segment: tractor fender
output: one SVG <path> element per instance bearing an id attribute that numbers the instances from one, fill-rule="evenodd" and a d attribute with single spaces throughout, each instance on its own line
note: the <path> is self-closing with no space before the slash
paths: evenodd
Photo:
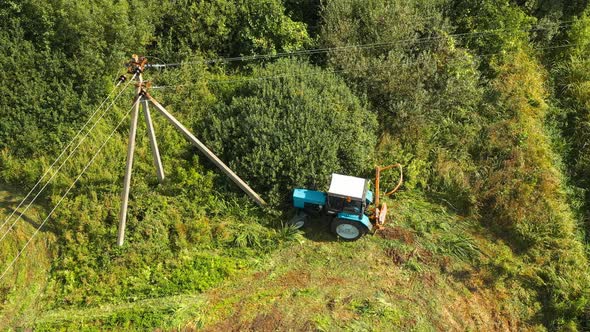
<path id="1" fill-rule="evenodd" d="M 352 214 L 344 212 L 340 212 L 339 214 L 338 212 L 337 218 L 348 220 L 361 223 L 362 224 L 370 231 L 372 230 L 373 226 L 369 219 L 366 215 L 362 214 L 362 217 L 357 214 Z"/>

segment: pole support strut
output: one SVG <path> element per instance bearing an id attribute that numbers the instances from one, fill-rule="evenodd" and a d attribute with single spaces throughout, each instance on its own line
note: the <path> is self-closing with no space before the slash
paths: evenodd
<path id="1" fill-rule="evenodd" d="M 156 168 L 156 173 L 159 183 L 162 183 L 165 177 L 164 171 L 161 159 L 157 142 L 154 128 L 149 109 L 149 101 L 146 97 L 142 99 L 143 104 L 143 108 L 150 145 L 155 168 Z"/>
<path id="2" fill-rule="evenodd" d="M 245 182 L 237 175 L 222 161 L 199 140 L 170 113 L 149 94 L 146 91 L 145 95 L 152 103 L 159 112 L 179 131 L 208 158 L 212 162 L 222 171 L 239 187 L 252 199 L 261 207 L 265 206 L 266 202 Z"/>

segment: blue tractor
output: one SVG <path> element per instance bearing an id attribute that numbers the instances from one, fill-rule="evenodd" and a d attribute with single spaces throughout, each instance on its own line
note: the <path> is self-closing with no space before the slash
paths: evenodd
<path id="1" fill-rule="evenodd" d="M 396 187 L 384 195 L 390 195 L 399 189 L 403 180 L 402 166 L 398 164 L 385 167 L 376 167 L 375 194 L 369 189 L 369 180 L 362 178 L 338 174 L 332 174 L 331 184 L 327 192 L 298 188 L 293 191 L 293 204 L 297 211 L 295 216 L 290 223 L 296 228 L 302 228 L 310 216 L 325 215 L 331 218 L 330 225 L 331 231 L 339 237 L 346 241 L 354 241 L 371 231 L 380 229 L 385 221 L 387 211 L 387 207 L 384 203 L 379 207 L 379 182 L 380 172 L 397 166 L 400 171 L 400 179 Z"/>

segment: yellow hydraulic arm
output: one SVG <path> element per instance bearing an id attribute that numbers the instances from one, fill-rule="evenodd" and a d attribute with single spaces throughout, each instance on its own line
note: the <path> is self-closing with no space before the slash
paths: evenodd
<path id="1" fill-rule="evenodd" d="M 398 168 L 400 172 L 400 176 L 399 180 L 397 184 L 393 189 L 389 191 L 384 193 L 384 196 L 389 196 L 398 191 L 401 186 L 403 182 L 403 168 L 401 164 L 398 163 L 383 167 L 376 165 L 375 192 L 375 209 L 373 217 L 372 217 L 375 221 L 376 230 L 381 228 L 385 221 L 387 211 L 387 207 L 385 203 L 380 206 L 380 180 L 381 172 L 394 168 Z"/>

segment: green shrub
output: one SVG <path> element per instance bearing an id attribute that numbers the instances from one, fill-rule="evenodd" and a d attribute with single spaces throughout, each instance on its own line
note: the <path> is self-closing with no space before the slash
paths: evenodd
<path id="1" fill-rule="evenodd" d="M 524 280 L 529 280 L 531 286 L 535 288 L 543 305 L 543 323 L 549 327 L 566 326 L 574 323 L 588 299 L 587 294 L 589 283 L 587 272 L 588 264 L 576 228 L 576 222 L 567 203 L 563 176 L 555 166 L 556 157 L 551 147 L 551 142 L 544 129 L 547 106 L 545 102 L 546 92 L 543 85 L 544 73 L 536 61 L 521 51 L 499 59 L 491 66 L 497 73 L 497 78 L 492 83 L 498 99 L 493 101 L 498 105 L 495 121 L 487 130 L 479 162 L 486 171 L 479 195 L 482 214 L 485 221 L 494 225 L 515 249 L 525 255 L 527 264 L 533 264 L 528 271 L 519 276 Z"/>
<path id="2" fill-rule="evenodd" d="M 203 131 L 206 143 L 227 162 L 236 173 L 243 177 L 273 205 L 285 202 L 291 190 L 298 186 L 326 190 L 331 172 L 361 176 L 369 168 L 375 143 L 375 118 L 353 94 L 339 78 L 303 62 L 291 61 L 280 61 L 254 71 L 254 77 L 280 76 L 272 79 L 257 81 L 249 81 L 240 86 L 222 103 L 205 115 L 205 120 L 198 131 Z"/>

